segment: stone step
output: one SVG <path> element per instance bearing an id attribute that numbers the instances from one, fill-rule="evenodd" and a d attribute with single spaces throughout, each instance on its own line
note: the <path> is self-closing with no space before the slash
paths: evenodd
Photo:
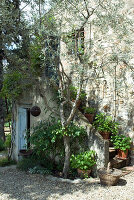
<path id="1" fill-rule="evenodd" d="M 134 156 L 132 154 L 130 157 L 131 161 L 131 165 L 133 165 L 134 167 Z"/>
<path id="2" fill-rule="evenodd" d="M 113 147 L 113 144 L 110 140 L 109 138 L 109 147 Z"/>
<path id="3" fill-rule="evenodd" d="M 116 156 L 112 159 L 110 159 L 110 167 L 113 168 L 117 168 L 117 169 L 125 167 L 129 165 L 130 163 L 130 158 L 128 158 L 124 160 L 118 159 Z"/>
<path id="4" fill-rule="evenodd" d="M 115 157 L 117 153 L 115 149 L 113 148 L 115 147 L 109 147 L 109 159 L 111 159 Z"/>

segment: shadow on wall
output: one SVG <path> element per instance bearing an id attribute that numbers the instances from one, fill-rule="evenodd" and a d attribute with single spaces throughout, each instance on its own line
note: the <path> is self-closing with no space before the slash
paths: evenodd
<path id="1" fill-rule="evenodd" d="M 134 124 L 133 123 L 134 111 L 134 107 L 132 106 L 131 105 L 132 109 L 129 110 L 128 117 L 129 119 L 127 125 L 128 127 L 132 127 Z M 134 127 L 133 126 L 133 128 L 134 128 Z M 133 129 L 133 131 L 134 131 L 134 130 Z"/>
<path id="2" fill-rule="evenodd" d="M 101 104 L 104 99 L 100 98 L 100 95 L 96 95 L 95 92 L 94 88 L 93 90 L 91 90 L 89 94 L 87 95 L 89 95 L 87 100 L 89 108 L 90 107 L 96 108 L 96 112 L 97 114 L 100 110 L 99 110 L 101 106 Z M 106 103 L 101 110 L 102 113 L 103 112 L 107 114 L 110 114 L 111 108 L 109 104 L 110 103 Z"/>
<path id="3" fill-rule="evenodd" d="M 96 111 L 98 111 L 99 107 L 99 103 L 100 99 L 98 94 L 98 97 L 95 93 L 95 90 L 90 90 L 90 91 L 88 95 L 88 100 L 87 98 L 88 106 L 91 107 L 96 108 Z"/>

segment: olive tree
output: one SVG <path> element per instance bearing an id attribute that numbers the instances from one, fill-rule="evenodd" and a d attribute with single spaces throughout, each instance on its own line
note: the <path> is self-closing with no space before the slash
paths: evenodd
<path id="1" fill-rule="evenodd" d="M 32 38 L 30 43 L 31 47 L 28 54 L 30 58 L 30 62 L 28 62 L 30 73 L 36 75 L 36 77 L 32 76 L 32 81 L 35 78 L 35 84 L 40 92 L 40 95 L 44 98 L 45 104 L 48 110 L 56 114 L 60 118 L 62 126 L 65 151 L 65 160 L 63 170 L 63 174 L 65 178 L 67 177 L 69 170 L 71 150 L 70 149 L 70 137 L 67 133 L 67 128 L 73 120 L 77 110 L 77 103 L 80 99 L 82 90 L 86 87 L 87 81 L 92 73 L 95 74 L 92 80 L 96 82 L 98 73 L 107 70 L 111 73 L 116 72 L 116 66 L 120 63 L 122 63 L 129 67 L 129 61 L 131 58 L 131 48 L 130 48 L 132 29 L 132 22 L 129 17 L 127 8 L 125 6 L 125 1 L 121 0 L 87 0 L 57 0 L 45 1 L 35 1 L 34 7 L 38 10 L 39 14 L 37 16 L 33 11 L 32 23 L 30 26 Z M 43 86 L 44 82 L 55 90 L 58 95 L 58 103 L 59 109 L 55 108 L 52 108 L 47 100 L 47 93 Z M 76 88 L 75 102 L 72 102 L 71 92 L 70 88 L 73 84 Z M 47 12 L 45 6 L 48 2 L 51 9 Z M 37 82 L 37 76 L 40 77 Z"/>
<path id="2" fill-rule="evenodd" d="M 87 72 L 89 68 L 95 71 L 100 69 L 102 72 L 106 69 L 112 72 L 116 70 L 116 66 L 120 63 L 125 63 L 129 68 L 129 60 L 131 56 L 131 49 L 129 45 L 131 41 L 132 27 L 132 22 L 127 13 L 128 11 L 123 0 L 113 1 L 89 0 L 87 1 L 83 0 L 81 1 L 77 0 L 72 1 L 68 0 L 60 1 L 51 1 L 51 10 L 41 18 L 42 22 L 39 33 L 41 36 L 42 52 L 41 52 L 44 57 L 44 68 L 50 71 L 53 71 L 49 77 L 46 76 L 46 83 L 57 89 L 60 95 L 59 114 L 64 133 L 64 131 L 73 119 L 76 113 L 78 100 L 79 100 L 82 89 L 86 86 L 87 80 Z M 70 137 L 66 134 L 63 134 L 65 151 L 65 159 L 63 171 L 64 178 L 66 178 L 69 170 L 70 160 Z M 74 84 L 77 88 L 77 93 L 74 103 L 71 99 L 70 85 Z M 45 91 L 42 87 L 40 90 L 42 95 L 49 110 L 58 114 L 55 109 L 51 109 L 46 97 Z M 66 115 L 66 104 L 71 108 Z M 84 34 L 88 35 L 86 38 Z"/>

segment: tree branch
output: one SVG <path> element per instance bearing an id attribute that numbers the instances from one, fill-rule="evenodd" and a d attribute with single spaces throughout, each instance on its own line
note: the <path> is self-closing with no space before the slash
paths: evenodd
<path id="1" fill-rule="evenodd" d="M 60 113 L 61 123 L 63 127 L 65 126 L 65 122 L 64 111 L 64 105 L 68 102 L 66 101 L 62 101 L 64 102 L 60 103 Z"/>
<path id="2" fill-rule="evenodd" d="M 66 122 L 66 126 L 69 125 L 69 124 L 73 118 L 75 114 L 77 107 L 77 103 L 79 99 L 81 90 L 81 85 L 80 85 L 76 98 L 75 102 L 74 103 L 73 107 L 69 116 Z"/>

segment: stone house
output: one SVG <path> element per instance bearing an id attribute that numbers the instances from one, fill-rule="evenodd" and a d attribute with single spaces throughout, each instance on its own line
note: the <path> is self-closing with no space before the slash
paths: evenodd
<path id="1" fill-rule="evenodd" d="M 134 142 L 134 76 L 134 63 L 133 54 L 134 50 L 133 41 L 134 36 L 132 32 L 129 36 L 131 41 L 128 46 L 120 40 L 117 36 L 120 33 L 118 28 L 117 34 L 110 28 L 107 25 L 106 29 L 110 31 L 105 30 L 104 35 L 99 28 L 94 25 L 94 20 L 95 16 L 90 17 L 83 27 L 81 22 L 76 14 L 72 18 L 71 10 L 69 14 L 70 15 L 66 14 L 65 18 L 68 17 L 67 23 L 63 18 L 63 31 L 71 33 L 71 28 L 68 26 L 72 23 L 76 31 L 76 36 L 74 30 L 72 33 L 72 41 L 75 37 L 73 51 L 67 55 L 67 44 L 63 36 L 63 40 L 61 42 L 61 60 L 65 70 L 68 74 L 68 76 L 73 77 L 74 82 L 76 82 L 75 75 L 70 69 L 76 65 L 76 72 L 81 64 L 78 59 L 74 59 L 75 50 L 77 55 L 79 47 L 84 53 L 88 55 L 91 53 L 94 56 L 89 56 L 89 62 L 86 63 L 84 67 L 86 68 L 85 83 L 84 88 L 87 94 L 87 104 L 88 106 L 97 108 L 98 111 L 106 113 L 107 115 L 111 115 L 115 120 L 119 122 L 120 126 L 120 132 L 126 135 L 131 137 Z M 123 1 L 125 2 L 124 6 L 121 10 L 121 14 L 127 15 L 128 19 L 133 19 L 134 8 L 134 4 L 132 0 L 127 1 Z M 120 50 L 119 57 L 115 62 L 112 62 L 106 57 L 113 54 L 117 49 Z M 99 155 L 100 150 L 96 150 L 96 143 L 101 143 L 100 140 L 96 142 L 94 137 L 90 132 L 90 139 L 92 139 L 89 146 L 97 151 Z M 105 147 L 105 163 L 109 160 L 107 153 L 108 151 L 107 147 Z M 77 31 L 81 27 L 81 31 L 77 36 Z M 132 150 L 132 160 L 134 160 L 133 147 Z M 102 47 L 99 49 L 94 48 L 97 45 Z M 127 56 L 129 59 L 130 66 L 128 65 L 127 60 Z M 87 16 L 85 10 L 83 13 Z M 68 23 L 69 19 L 72 22 Z M 103 61 L 106 59 L 107 63 Z M 103 147 L 108 144 L 102 145 Z M 92 41 L 94 43 L 92 46 Z M 113 49 L 111 44 L 113 44 Z"/>
<path id="2" fill-rule="evenodd" d="M 35 126 L 39 121 L 48 119 L 50 116 L 51 112 L 47 112 L 45 111 L 46 105 L 42 95 L 40 95 L 39 91 L 37 88 L 33 87 L 32 89 L 31 87 L 31 91 L 25 92 L 20 96 L 19 100 L 14 103 L 13 108 L 13 119 L 12 135 L 13 147 L 13 151 L 12 158 L 17 161 L 21 158 L 20 154 L 19 153 L 20 150 L 28 149 L 30 145 L 29 142 L 28 137 L 30 137 L 29 129 L 31 132 L 34 125 Z M 52 93 L 50 89 L 46 86 L 47 87 L 44 87 L 45 94 L 49 102 L 49 106 L 53 107 L 56 106 L 54 102 L 52 102 L 51 96 L 52 98 Z M 32 109 L 33 107 L 33 111 L 32 113 Z"/>
<path id="3" fill-rule="evenodd" d="M 95 63 L 91 69 L 90 64 L 92 64 L 92 57 L 86 71 L 86 83 L 84 88 L 87 94 L 87 105 L 97 108 L 98 111 L 103 112 L 111 116 L 120 123 L 120 132 L 130 136 L 134 141 L 134 88 L 133 59 L 132 62 L 132 67 L 129 69 L 125 61 L 115 65 L 113 65 L 113 69 L 110 71 L 105 66 L 97 68 Z M 50 113 L 46 115 L 44 110 L 45 106 L 45 102 L 42 97 L 37 90 L 32 89 L 33 91 L 23 94 L 21 99 L 14 106 L 14 124 L 13 131 L 14 143 L 13 156 L 17 161 L 19 158 L 19 150 L 29 147 L 26 139 L 26 130 L 33 126 L 37 122 L 43 119 L 48 119 Z M 84 117 L 83 117 L 79 111 L 77 114 L 80 124 L 84 125 L 87 130 L 89 140 L 88 142 L 89 148 L 93 149 L 97 152 L 98 158 L 98 166 L 101 167 L 106 166 L 109 161 L 109 143 L 100 136 L 98 132 L 93 129 L 91 125 L 89 125 Z M 85 41 L 91 41 L 95 36 L 96 31 L 92 25 L 90 21 L 82 30 L 81 34 L 78 40 L 85 43 L 84 52 L 90 52 L 90 47 L 91 43 Z M 60 43 L 61 55 L 61 61 L 67 74 L 72 76 L 69 65 L 70 66 L 74 61 L 70 55 L 65 56 L 66 49 L 66 45 L 63 39 Z M 36 117 L 31 115 L 30 110 L 34 105 L 40 107 L 41 111 L 40 115 Z M 128 0 L 125 8 L 130 10 L 130 16 L 133 16 L 134 4 L 132 0 Z M 51 99 L 51 93 L 50 88 L 46 89 L 47 98 Z M 111 51 L 108 48 L 103 48 L 107 51 Z M 109 37 L 113 37 L 111 31 Z M 102 44 L 106 47 L 110 44 Z M 93 55 L 96 57 L 96 61 L 97 59 L 97 55 Z M 54 102 L 51 102 L 52 107 Z M 100 54 L 103 52 L 97 52 Z M 78 22 L 75 23 L 78 24 Z M 105 54 L 105 52 L 102 53 Z"/>

